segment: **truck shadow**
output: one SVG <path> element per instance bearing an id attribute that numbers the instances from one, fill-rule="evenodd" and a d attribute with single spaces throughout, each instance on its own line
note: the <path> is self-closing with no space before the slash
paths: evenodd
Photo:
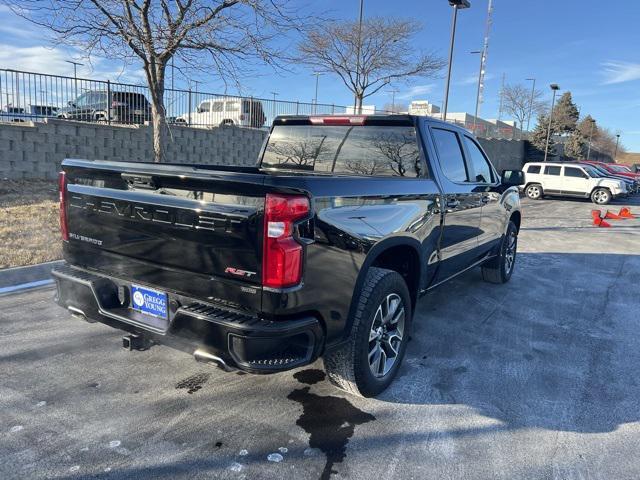
<path id="1" fill-rule="evenodd" d="M 629 255 L 550 253 L 520 253 L 516 272 L 508 285 L 490 285 L 483 282 L 479 271 L 472 271 L 428 294 L 417 305 L 412 338 L 399 377 L 378 399 L 386 402 L 410 404 L 457 404 L 473 407 L 479 414 L 502 421 L 505 428 L 529 427 L 578 432 L 609 432 L 622 424 L 640 420 L 640 387 L 637 373 L 640 369 L 640 315 L 640 285 L 636 279 L 640 268 L 640 256 Z"/>

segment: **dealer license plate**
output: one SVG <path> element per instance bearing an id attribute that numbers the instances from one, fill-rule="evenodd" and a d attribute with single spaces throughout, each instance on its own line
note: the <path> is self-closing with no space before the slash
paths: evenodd
<path id="1" fill-rule="evenodd" d="M 165 319 L 167 318 L 167 294 L 153 289 L 136 285 L 131 285 L 131 308 L 144 314 Z"/>

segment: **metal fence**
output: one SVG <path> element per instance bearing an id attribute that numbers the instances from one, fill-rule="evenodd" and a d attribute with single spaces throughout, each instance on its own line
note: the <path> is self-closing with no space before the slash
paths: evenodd
<path id="1" fill-rule="evenodd" d="M 143 124 L 152 120 L 149 88 L 145 86 L 107 81 L 20 71 L 0 68 L 0 121 L 9 122 L 41 121 L 46 118 L 59 118 L 111 124 Z M 223 125 L 233 125 L 255 128 L 267 128 L 278 115 L 344 114 L 354 109 L 345 106 L 228 95 L 190 90 L 166 88 L 164 95 L 167 122 L 171 125 L 182 125 L 200 128 L 211 128 Z M 488 138 L 520 139 L 524 135 L 519 129 L 508 126 L 489 125 L 484 121 L 474 126 L 471 121 L 463 122 L 450 119 L 448 121 L 475 132 L 477 136 Z M 375 113 L 391 113 L 377 109 Z"/>
<path id="2" fill-rule="evenodd" d="M 113 124 L 142 124 L 151 120 L 150 90 L 145 86 L 91 79 L 70 77 L 4 69 L 0 69 L 0 121 L 11 122 L 40 121 L 46 118 L 59 118 Z M 258 128 L 267 128 L 277 115 L 337 114 L 346 112 L 344 106 L 218 94 L 199 91 L 166 88 L 163 96 L 168 124 L 207 128 L 230 125 Z"/>

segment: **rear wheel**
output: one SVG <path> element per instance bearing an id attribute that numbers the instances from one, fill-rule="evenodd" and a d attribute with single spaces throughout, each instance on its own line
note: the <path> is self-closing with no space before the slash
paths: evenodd
<path id="1" fill-rule="evenodd" d="M 528 185 L 525 191 L 528 198 L 535 200 L 541 199 L 543 197 L 543 193 L 542 186 L 538 184 L 530 184 L 532 185 Z"/>
<path id="2" fill-rule="evenodd" d="M 226 119 L 221 122 L 220 126 L 233 126 L 234 124 L 234 122 L 233 121 L 229 119 Z"/>
<path id="3" fill-rule="evenodd" d="M 607 205 L 611 200 L 611 193 L 606 189 L 602 188 L 598 188 L 592 192 L 591 197 L 592 202 L 598 205 Z"/>
<path id="4" fill-rule="evenodd" d="M 506 233 L 503 238 L 500 246 L 499 255 L 490 260 L 481 267 L 483 279 L 488 282 L 493 283 L 500 284 L 508 282 L 512 275 L 515 265 L 517 250 L 517 226 L 510 220 Z"/>
<path id="5" fill-rule="evenodd" d="M 368 272 L 358 302 L 349 339 L 344 345 L 325 354 L 324 361 L 325 369 L 331 382 L 340 388 L 352 394 L 365 397 L 374 396 L 385 390 L 395 377 L 405 354 L 412 319 L 411 302 L 407 286 L 401 275 L 394 271 L 372 267 Z"/>

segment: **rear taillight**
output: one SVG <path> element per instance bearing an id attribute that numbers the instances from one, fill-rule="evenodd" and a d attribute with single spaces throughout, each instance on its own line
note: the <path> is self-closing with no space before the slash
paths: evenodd
<path id="1" fill-rule="evenodd" d="M 310 210 L 309 201 L 306 197 L 302 196 L 267 194 L 265 205 L 263 264 L 262 280 L 263 286 L 274 288 L 282 288 L 294 286 L 300 283 L 302 278 L 303 250 L 302 245 L 293 238 L 294 222 L 308 216 Z"/>
<path id="2" fill-rule="evenodd" d="M 66 203 L 66 188 L 67 184 L 66 177 L 66 173 L 62 170 L 59 174 L 58 182 L 59 188 L 59 204 L 60 222 L 61 236 L 64 241 L 68 241 L 69 237 L 67 220 Z"/>

